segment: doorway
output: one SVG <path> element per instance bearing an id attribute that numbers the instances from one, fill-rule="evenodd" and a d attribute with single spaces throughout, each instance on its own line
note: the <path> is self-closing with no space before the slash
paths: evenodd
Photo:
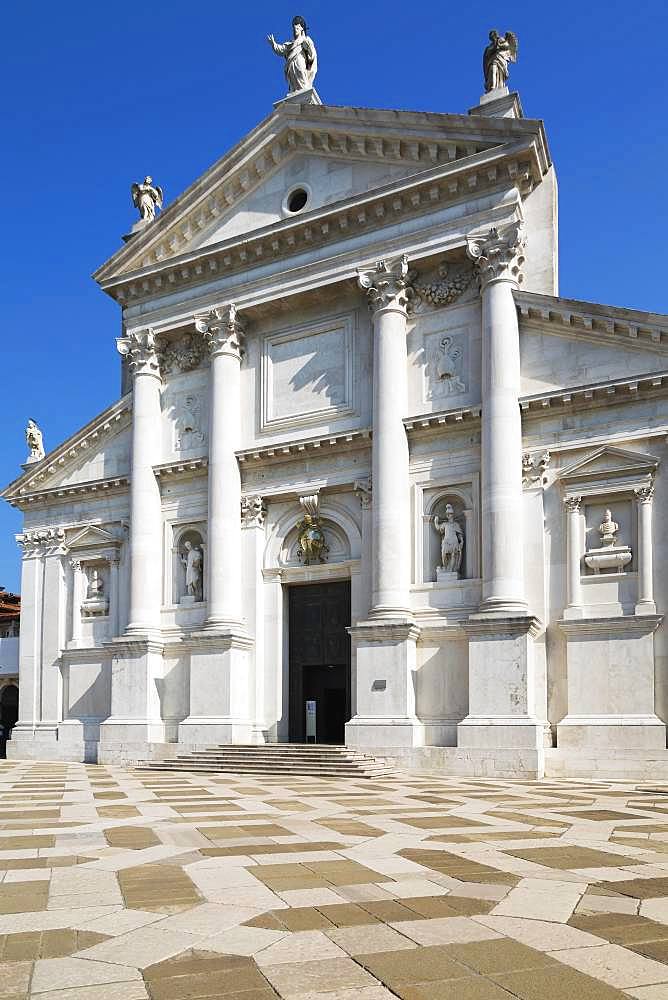
<path id="1" fill-rule="evenodd" d="M 349 581 L 289 587 L 289 686 L 290 694 L 289 737 L 291 742 L 300 743 L 341 744 L 345 742 L 345 724 L 350 718 L 350 639 L 346 630 L 351 620 L 351 594 Z"/>

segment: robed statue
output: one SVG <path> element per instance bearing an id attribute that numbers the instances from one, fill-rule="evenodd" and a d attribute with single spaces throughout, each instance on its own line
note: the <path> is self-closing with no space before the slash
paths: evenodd
<path id="1" fill-rule="evenodd" d="M 292 22 L 293 38 L 285 43 L 277 43 L 272 33 L 267 36 L 269 43 L 276 54 L 285 57 L 285 75 L 288 83 L 289 93 L 296 93 L 313 87 L 313 83 L 317 72 L 317 53 L 312 39 L 308 36 L 306 23 L 303 17 L 298 15 L 294 17 Z"/>
<path id="2" fill-rule="evenodd" d="M 27 463 L 34 463 L 42 460 L 45 456 L 42 432 L 36 423 L 33 419 L 29 419 L 26 427 L 25 434 L 29 452 Z"/>
<path id="3" fill-rule="evenodd" d="M 203 557 L 201 549 L 193 544 L 187 539 L 184 544 L 185 551 L 181 556 L 181 561 L 185 569 L 185 577 L 186 595 L 195 599 L 195 601 L 201 601 L 203 589 L 202 571 Z"/>
<path id="4" fill-rule="evenodd" d="M 501 36 L 493 29 L 488 36 L 490 40 L 484 52 L 483 59 L 483 68 L 486 93 L 497 89 L 506 87 L 509 75 L 509 63 L 517 62 L 518 50 L 518 38 L 512 31 L 507 31 L 505 35 Z"/>
<path id="5" fill-rule="evenodd" d="M 163 203 L 163 192 L 161 187 L 153 184 L 152 178 L 147 175 L 142 183 L 133 183 L 131 187 L 132 202 L 138 210 L 142 221 L 149 222 L 155 220 L 156 208 L 162 209 Z"/>

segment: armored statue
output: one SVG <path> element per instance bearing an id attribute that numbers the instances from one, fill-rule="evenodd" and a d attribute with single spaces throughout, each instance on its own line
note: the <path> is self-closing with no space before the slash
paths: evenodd
<path id="1" fill-rule="evenodd" d="M 184 552 L 181 557 L 181 561 L 185 568 L 186 576 L 185 584 L 186 586 L 186 596 L 194 598 L 195 601 L 201 601 L 203 597 L 202 574 L 202 568 L 203 558 L 201 549 L 193 545 L 190 540 L 186 540 L 184 544 Z"/>
<path id="2" fill-rule="evenodd" d="M 612 519 L 611 511 L 606 509 L 601 523 L 598 530 L 600 535 L 602 545 L 614 545 L 616 542 L 616 535 L 619 529 L 619 525 Z"/>
<path id="3" fill-rule="evenodd" d="M 133 183 L 131 187 L 132 200 L 134 205 L 139 210 L 141 221 L 148 222 L 155 220 L 156 208 L 162 209 L 163 203 L 163 192 L 161 187 L 153 184 L 152 178 L 147 175 L 142 183 Z"/>
<path id="4" fill-rule="evenodd" d="M 447 573 L 458 573 L 461 565 L 465 533 L 459 523 L 455 519 L 455 513 L 451 504 L 445 504 L 445 517 L 442 521 L 438 515 L 434 515 L 434 528 L 441 533 L 441 561 L 443 571 Z"/>
<path id="5" fill-rule="evenodd" d="M 518 41 L 516 35 L 508 30 L 505 35 L 500 36 L 497 31 L 492 30 L 489 35 L 490 40 L 484 52 L 483 59 L 483 68 L 486 93 L 501 88 L 506 87 L 509 75 L 509 63 L 517 62 L 518 48 Z"/>
<path id="6" fill-rule="evenodd" d="M 294 17 L 292 22 L 293 38 L 285 43 L 277 43 L 272 33 L 267 36 L 269 43 L 276 54 L 285 57 L 285 74 L 288 84 L 290 94 L 295 93 L 312 88 L 317 70 L 317 55 L 314 43 L 307 33 L 307 27 L 304 18 L 298 15 Z"/>
<path id="7" fill-rule="evenodd" d="M 29 450 L 29 455 L 27 459 L 27 463 L 31 464 L 42 460 L 45 455 L 42 432 L 32 417 L 28 422 L 25 433 L 27 443 Z"/>

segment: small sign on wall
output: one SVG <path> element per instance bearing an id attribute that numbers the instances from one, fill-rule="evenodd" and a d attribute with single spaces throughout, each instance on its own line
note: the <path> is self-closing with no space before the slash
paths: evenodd
<path id="1" fill-rule="evenodd" d="M 307 700 L 305 704 L 306 718 L 306 743 L 316 743 L 316 700 Z"/>

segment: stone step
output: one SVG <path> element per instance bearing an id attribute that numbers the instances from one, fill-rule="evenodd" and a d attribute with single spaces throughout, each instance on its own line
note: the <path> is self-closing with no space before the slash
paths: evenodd
<path id="1" fill-rule="evenodd" d="M 243 774 L 256 774 L 304 775 L 316 777 L 378 777 L 393 774 L 393 767 L 369 754 L 342 746 L 307 744 L 250 744 L 246 745 L 220 745 L 202 748 L 186 754 L 179 754 L 174 758 L 140 762 L 136 769 L 141 771 L 159 770 L 163 771 L 232 772 Z"/>

